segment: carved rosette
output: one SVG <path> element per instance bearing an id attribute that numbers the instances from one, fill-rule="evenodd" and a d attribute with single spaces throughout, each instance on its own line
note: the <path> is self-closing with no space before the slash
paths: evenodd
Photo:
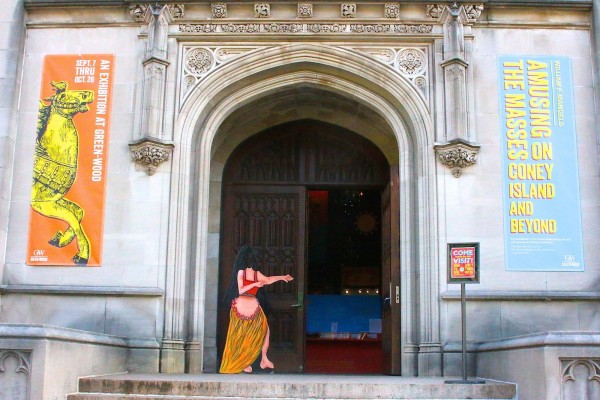
<path id="1" fill-rule="evenodd" d="M 153 175 L 160 164 L 169 160 L 171 153 L 173 152 L 174 144 L 172 143 L 153 138 L 145 138 L 129 144 L 132 160 L 143 167 L 146 171 L 148 175 Z"/>
<path id="2" fill-rule="evenodd" d="M 414 48 L 402 49 L 404 50 L 399 51 L 396 58 L 398 70 L 403 74 L 407 76 L 416 76 L 421 75 L 427 67 L 425 55 L 421 50 Z"/>
<path id="3" fill-rule="evenodd" d="M 386 3 L 384 6 L 384 16 L 385 18 L 394 19 L 398 19 L 400 15 L 399 8 L 399 3 Z"/>
<path id="4" fill-rule="evenodd" d="M 297 16 L 300 18 L 312 18 L 313 16 L 313 4 L 298 4 L 297 12 Z"/>
<path id="5" fill-rule="evenodd" d="M 456 139 L 445 144 L 436 144 L 434 147 L 437 158 L 443 165 L 451 169 L 453 176 L 457 178 L 461 176 L 462 172 L 462 169 L 477 163 L 477 157 L 480 146 L 465 141 L 460 139 Z"/>
<path id="6" fill-rule="evenodd" d="M 222 19 L 227 17 L 227 5 L 224 3 L 212 3 L 211 6 L 212 17 L 216 19 Z"/>

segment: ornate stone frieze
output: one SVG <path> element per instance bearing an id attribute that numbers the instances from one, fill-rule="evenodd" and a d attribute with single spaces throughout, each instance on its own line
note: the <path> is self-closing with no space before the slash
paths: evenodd
<path id="1" fill-rule="evenodd" d="M 400 15 L 399 8 L 399 3 L 386 3 L 384 6 L 384 16 L 385 18 L 394 19 L 398 19 Z"/>
<path id="2" fill-rule="evenodd" d="M 307 27 L 309 32 L 316 33 L 342 33 L 347 31 L 349 25 L 345 24 L 309 24 Z"/>
<path id="3" fill-rule="evenodd" d="M 143 167 L 146 171 L 148 175 L 153 175 L 160 164 L 166 161 L 168 161 L 173 150 L 174 146 L 172 143 L 153 138 L 145 138 L 136 142 L 129 144 L 132 160 Z"/>
<path id="4" fill-rule="evenodd" d="M 477 163 L 477 157 L 480 146 L 460 139 L 456 139 L 444 144 L 436 144 L 434 147 L 437 158 L 441 164 L 451 169 L 453 176 L 457 178 L 461 176 L 462 172 L 462 169 Z"/>
<path id="5" fill-rule="evenodd" d="M 303 26 L 302 24 L 280 24 L 275 23 L 271 24 L 266 24 L 262 27 L 268 32 L 275 33 L 295 33 L 302 32 Z"/>
<path id="6" fill-rule="evenodd" d="M 313 16 L 313 4 L 298 4 L 297 12 L 297 16 L 300 18 L 312 18 Z"/>
<path id="7" fill-rule="evenodd" d="M 340 7 L 341 7 L 341 12 L 340 14 L 342 18 L 356 18 L 357 8 L 355 3 L 342 3 Z"/>
<path id="8" fill-rule="evenodd" d="M 254 17 L 257 18 L 269 18 L 270 16 L 270 4 L 266 3 L 256 3 L 258 4 L 254 4 Z"/>
<path id="9" fill-rule="evenodd" d="M 593 359 L 561 359 L 561 366 L 562 375 L 561 384 L 561 400 L 591 400 L 596 399 L 598 394 L 600 394 L 600 359 Z"/>
<path id="10" fill-rule="evenodd" d="M 393 27 L 392 25 L 380 24 L 354 24 L 350 26 L 351 32 L 356 33 L 388 33 L 392 31 Z"/>
<path id="11" fill-rule="evenodd" d="M 254 50 L 264 48 L 261 46 L 247 46 L 213 47 L 191 46 L 184 46 L 182 50 L 183 56 L 182 63 L 182 81 L 180 87 L 180 97 L 182 104 L 189 93 L 191 88 L 213 71 L 221 65 L 231 61 L 243 54 L 247 53 Z M 288 24 L 287 29 L 293 29 L 292 24 Z M 275 29 L 285 29 L 278 25 Z"/>
<path id="12" fill-rule="evenodd" d="M 315 23 L 302 23 L 298 24 L 280 23 L 271 23 L 267 24 L 263 23 L 239 24 L 234 23 L 226 24 L 216 24 L 208 23 L 206 24 L 179 24 L 178 29 L 180 33 L 199 34 L 210 34 L 243 33 L 252 34 L 277 32 L 282 33 L 307 34 L 312 33 L 329 33 L 346 34 L 350 33 L 385 34 L 429 34 L 433 32 L 433 24 L 364 24 L 348 23 L 344 24 L 332 23 L 327 24 Z"/>
<path id="13" fill-rule="evenodd" d="M 179 32 L 188 33 L 215 33 L 220 25 L 210 24 L 179 24 Z"/>
<path id="14" fill-rule="evenodd" d="M 211 9 L 212 17 L 216 19 L 222 19 L 227 17 L 227 5 L 224 3 L 212 3 L 211 5 Z"/>
<path id="15" fill-rule="evenodd" d="M 149 15 L 153 6 L 148 4 L 133 4 L 129 6 L 130 14 L 136 22 L 146 22 Z M 185 8 L 185 4 L 168 4 L 166 6 L 172 20 L 173 19 L 182 19 L 184 16 Z"/>
<path id="16" fill-rule="evenodd" d="M 378 61 L 391 67 L 399 74 L 409 80 L 419 91 L 425 100 L 429 100 L 429 95 L 428 84 L 429 80 L 428 61 L 428 47 L 393 48 L 385 47 L 358 47 L 353 49 L 364 53 Z"/>

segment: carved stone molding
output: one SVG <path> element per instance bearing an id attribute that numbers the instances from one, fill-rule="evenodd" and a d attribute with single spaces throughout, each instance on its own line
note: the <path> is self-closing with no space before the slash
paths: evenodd
<path id="1" fill-rule="evenodd" d="M 247 23 L 243 24 L 233 23 L 221 23 L 219 24 L 208 23 L 204 24 L 179 24 L 178 29 L 180 33 L 195 34 L 229 34 L 233 33 L 248 34 L 256 34 L 277 32 L 298 34 L 302 33 L 329 34 L 351 34 L 355 33 L 368 34 L 388 34 L 392 35 L 399 34 L 431 34 L 433 31 L 433 24 L 409 24 L 387 23 L 362 24 L 356 23 L 301 23 L 297 24 L 283 23 Z"/>
<path id="2" fill-rule="evenodd" d="M 182 49 L 183 58 L 181 63 L 182 67 L 181 75 L 182 77 L 180 89 L 180 100 L 182 104 L 191 88 L 220 66 L 231 61 L 245 53 L 258 49 L 264 48 L 264 46 L 234 46 L 214 47 L 192 46 L 184 46 Z M 282 29 L 282 26 L 278 25 L 272 29 Z M 292 29 L 291 24 L 287 24 L 286 27 Z"/>
<path id="3" fill-rule="evenodd" d="M 29 400 L 30 394 L 31 358 L 31 351 L 21 350 L 15 350 L 11 349 L 5 350 L 0 349 L 0 399 L 21 400 Z"/>
<path id="4" fill-rule="evenodd" d="M 357 47 L 353 49 L 366 54 L 374 59 L 391 67 L 399 74 L 409 80 L 418 90 L 425 100 L 429 100 L 429 80 L 428 51 L 427 47 L 393 48 L 372 46 L 374 47 Z"/>
<path id="5" fill-rule="evenodd" d="M 597 399 L 600 394 L 600 359 L 561 359 L 561 369 L 562 373 L 561 382 L 561 400 L 590 400 Z"/>
<path id="6" fill-rule="evenodd" d="M 399 3 L 386 3 L 384 6 L 384 18 L 394 19 L 398 19 L 400 14 L 399 9 Z"/>
<path id="7" fill-rule="evenodd" d="M 460 139 L 456 139 L 444 144 L 437 144 L 433 146 L 438 160 L 445 166 L 451 169 L 453 176 L 457 178 L 461 176 L 462 172 L 462 169 L 477 163 L 477 157 L 480 146 Z"/>
<path id="8" fill-rule="evenodd" d="M 134 20 L 138 22 L 144 22 L 146 18 L 146 14 L 148 9 L 148 5 L 146 4 L 133 4 L 129 6 L 129 11 Z"/>
<path id="9" fill-rule="evenodd" d="M 313 16 L 313 4 L 298 4 L 297 12 L 297 16 L 300 18 L 312 18 Z"/>
<path id="10" fill-rule="evenodd" d="M 216 19 L 220 19 L 228 17 L 227 16 L 227 4 L 223 3 L 212 3 L 211 6 L 212 17 Z"/>
<path id="11" fill-rule="evenodd" d="M 428 4 L 426 7 L 426 16 L 432 19 L 439 19 L 441 16 L 445 8 L 445 4 Z"/>
<path id="12" fill-rule="evenodd" d="M 19 373 L 23 373 L 30 376 L 31 366 L 31 361 L 30 359 L 31 355 L 29 351 L 13 350 L 0 350 L 0 373 L 7 372 L 5 368 L 5 360 L 9 357 L 13 357 L 17 359 L 18 364 L 16 370 L 11 372 Z"/>
<path id="13" fill-rule="evenodd" d="M 341 14 L 340 14 L 342 18 L 356 18 L 357 8 L 355 3 L 342 3 L 340 7 L 341 7 Z"/>
<path id="14" fill-rule="evenodd" d="M 147 22 L 149 15 L 152 11 L 152 7 L 161 7 L 147 4 L 133 4 L 129 6 L 130 14 L 136 22 Z M 185 4 L 167 4 L 166 6 L 172 20 L 173 19 L 181 19 L 184 17 L 185 9 Z"/>
<path id="15" fill-rule="evenodd" d="M 173 152 L 174 144 L 170 142 L 148 137 L 129 144 L 132 160 L 143 167 L 146 171 L 148 175 L 153 175 L 160 164 L 169 160 L 171 153 Z"/>
<path id="16" fill-rule="evenodd" d="M 449 5 L 445 4 L 428 4 L 426 7 L 426 17 L 437 20 L 441 18 L 444 12 L 447 8 L 456 12 L 460 9 L 461 5 L 456 2 L 454 2 Z M 484 4 L 480 3 L 478 4 L 470 4 L 462 5 L 466 16 L 469 23 L 474 23 L 479 19 L 484 8 Z"/>
<path id="17" fill-rule="evenodd" d="M 254 17 L 257 18 L 269 18 L 270 16 L 270 4 L 266 3 L 256 3 L 258 4 L 254 4 Z"/>
<path id="18" fill-rule="evenodd" d="M 478 4 L 474 5 L 466 5 L 464 6 L 465 12 L 470 23 L 471 22 L 475 22 L 479 19 L 484 8 L 484 4 Z"/>

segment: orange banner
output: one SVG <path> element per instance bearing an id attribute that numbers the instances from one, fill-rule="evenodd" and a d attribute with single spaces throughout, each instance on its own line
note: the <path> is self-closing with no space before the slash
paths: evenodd
<path id="1" fill-rule="evenodd" d="M 114 62 L 114 55 L 48 55 L 44 59 L 35 148 L 27 261 L 27 265 L 46 266 L 101 266 L 102 259 L 104 205 Z"/>

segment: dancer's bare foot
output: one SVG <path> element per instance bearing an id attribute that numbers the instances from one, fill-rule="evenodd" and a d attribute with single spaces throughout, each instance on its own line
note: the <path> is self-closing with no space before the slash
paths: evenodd
<path id="1" fill-rule="evenodd" d="M 252 373 L 253 371 L 251 366 L 247 366 L 247 367 L 243 369 L 243 372 L 248 373 Z"/>
<path id="2" fill-rule="evenodd" d="M 274 369 L 274 365 L 270 360 L 265 357 L 263 357 L 261 361 L 260 366 L 263 369 L 268 369 L 266 368 L 273 369 Z"/>

